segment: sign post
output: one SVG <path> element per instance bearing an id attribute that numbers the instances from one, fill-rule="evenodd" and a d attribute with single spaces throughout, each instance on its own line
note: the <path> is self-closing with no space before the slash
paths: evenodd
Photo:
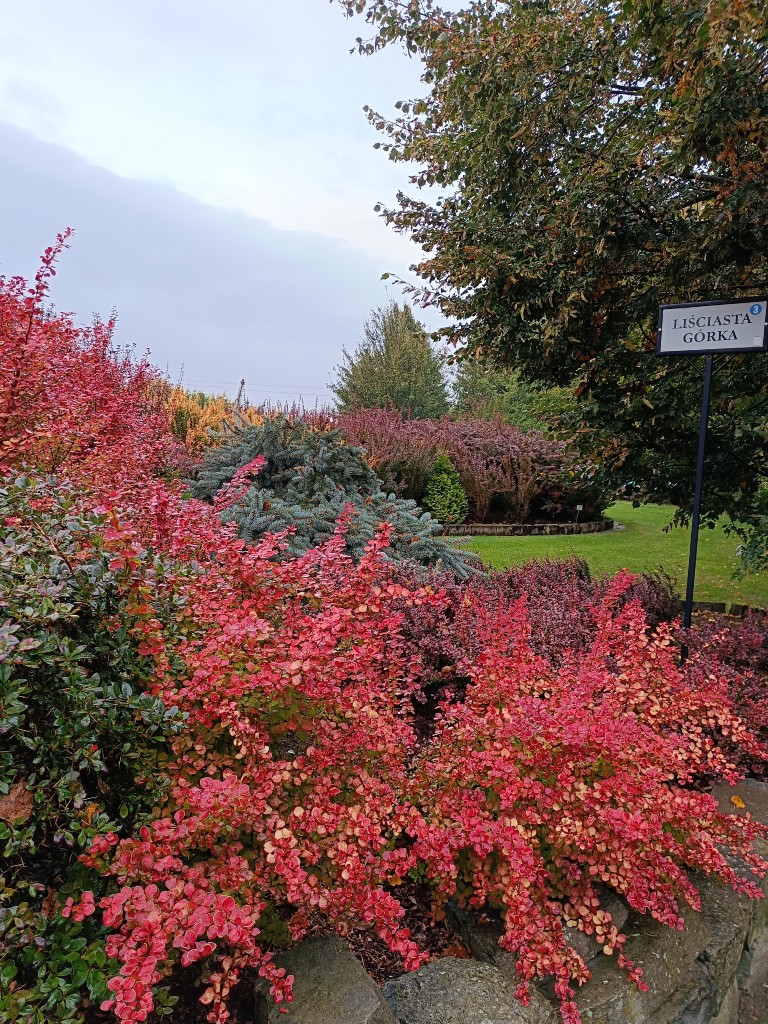
<path id="1" fill-rule="evenodd" d="M 689 559 L 683 625 L 687 630 L 691 624 L 700 516 L 708 414 L 714 355 L 763 351 L 768 350 L 768 324 L 766 320 L 768 297 L 663 305 L 659 309 L 656 355 L 705 355 L 705 364 L 699 434 L 694 501 L 692 517 Z M 687 659 L 687 646 L 683 645 L 681 652 L 681 664 Z"/>

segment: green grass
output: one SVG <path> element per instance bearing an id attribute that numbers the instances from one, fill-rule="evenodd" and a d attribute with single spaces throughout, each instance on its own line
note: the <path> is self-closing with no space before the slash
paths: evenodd
<path id="1" fill-rule="evenodd" d="M 690 530 L 678 528 L 663 532 L 674 511 L 671 506 L 646 505 L 634 509 L 629 502 L 618 502 L 606 514 L 625 526 L 625 530 L 572 536 L 532 537 L 475 537 L 466 545 L 467 549 L 477 552 L 488 565 L 498 568 L 521 564 L 536 559 L 559 559 L 577 556 L 586 558 L 594 574 L 613 574 L 623 568 L 638 571 L 653 570 L 661 565 L 677 582 L 682 594 L 685 588 L 690 538 Z M 736 553 L 738 538 L 727 536 L 722 528 L 700 530 L 694 599 L 698 601 L 721 601 L 768 608 L 768 572 L 737 580 L 731 577 L 738 565 Z"/>

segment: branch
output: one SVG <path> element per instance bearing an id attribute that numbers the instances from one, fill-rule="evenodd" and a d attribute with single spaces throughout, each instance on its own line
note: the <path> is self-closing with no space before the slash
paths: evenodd
<path id="1" fill-rule="evenodd" d="M 679 176 L 681 180 L 692 181 L 700 181 L 720 185 L 733 183 L 733 179 L 720 176 L 708 173 L 687 171 Z"/>

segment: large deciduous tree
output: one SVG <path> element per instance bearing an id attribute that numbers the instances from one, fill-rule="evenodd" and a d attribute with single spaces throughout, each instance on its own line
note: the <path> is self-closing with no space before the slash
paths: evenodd
<path id="1" fill-rule="evenodd" d="M 418 418 L 438 417 L 448 412 L 449 402 L 442 358 L 432 347 L 424 329 L 415 318 L 409 305 L 392 302 L 386 307 L 375 310 L 364 326 L 364 336 L 353 355 L 344 350 L 342 364 L 336 368 L 336 379 L 330 386 L 337 399 L 338 408 L 343 411 L 364 407 L 397 408 L 402 414 Z"/>
<path id="2" fill-rule="evenodd" d="M 383 212 L 389 223 L 421 244 L 427 255 L 414 269 L 423 280 L 418 298 L 438 305 L 453 321 L 444 333 L 456 344 L 498 364 L 518 366 L 527 377 L 555 385 L 576 382 L 583 439 L 604 465 L 634 484 L 640 497 L 671 500 L 685 511 L 692 495 L 700 381 L 684 358 L 657 359 L 653 354 L 658 303 L 759 294 L 768 286 L 768 21 L 763 0 L 468 0 L 461 11 L 445 11 L 430 0 L 341 0 L 349 14 L 365 12 L 375 35 L 361 50 L 396 41 L 424 59 L 425 98 L 400 102 L 395 120 L 371 111 L 370 120 L 386 134 L 390 159 L 417 163 L 413 185 L 430 188 L 419 196 L 398 195 L 398 205 Z M 768 360 L 761 356 L 734 356 L 715 374 L 705 500 L 709 517 L 725 512 L 743 521 L 750 517 L 768 453 L 764 395 L 768 379 Z"/>

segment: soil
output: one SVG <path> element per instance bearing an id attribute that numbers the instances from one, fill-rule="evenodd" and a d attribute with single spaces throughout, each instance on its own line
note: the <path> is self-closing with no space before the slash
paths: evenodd
<path id="1" fill-rule="evenodd" d="M 198 1002 L 204 987 L 195 983 L 193 971 L 180 968 L 171 980 L 165 982 L 173 995 L 179 999 L 171 1014 L 163 1017 L 153 1014 L 148 1017 L 146 1024 L 207 1024 L 206 1015 L 210 1009 Z M 256 1024 L 254 1013 L 255 1000 L 253 992 L 256 979 L 256 972 L 251 972 L 249 977 L 245 972 L 241 981 L 232 992 L 229 1000 L 230 1024 Z M 85 1024 L 116 1024 L 116 1018 L 112 1012 L 103 1012 L 95 1006 L 86 1010 L 84 1016 Z"/>

